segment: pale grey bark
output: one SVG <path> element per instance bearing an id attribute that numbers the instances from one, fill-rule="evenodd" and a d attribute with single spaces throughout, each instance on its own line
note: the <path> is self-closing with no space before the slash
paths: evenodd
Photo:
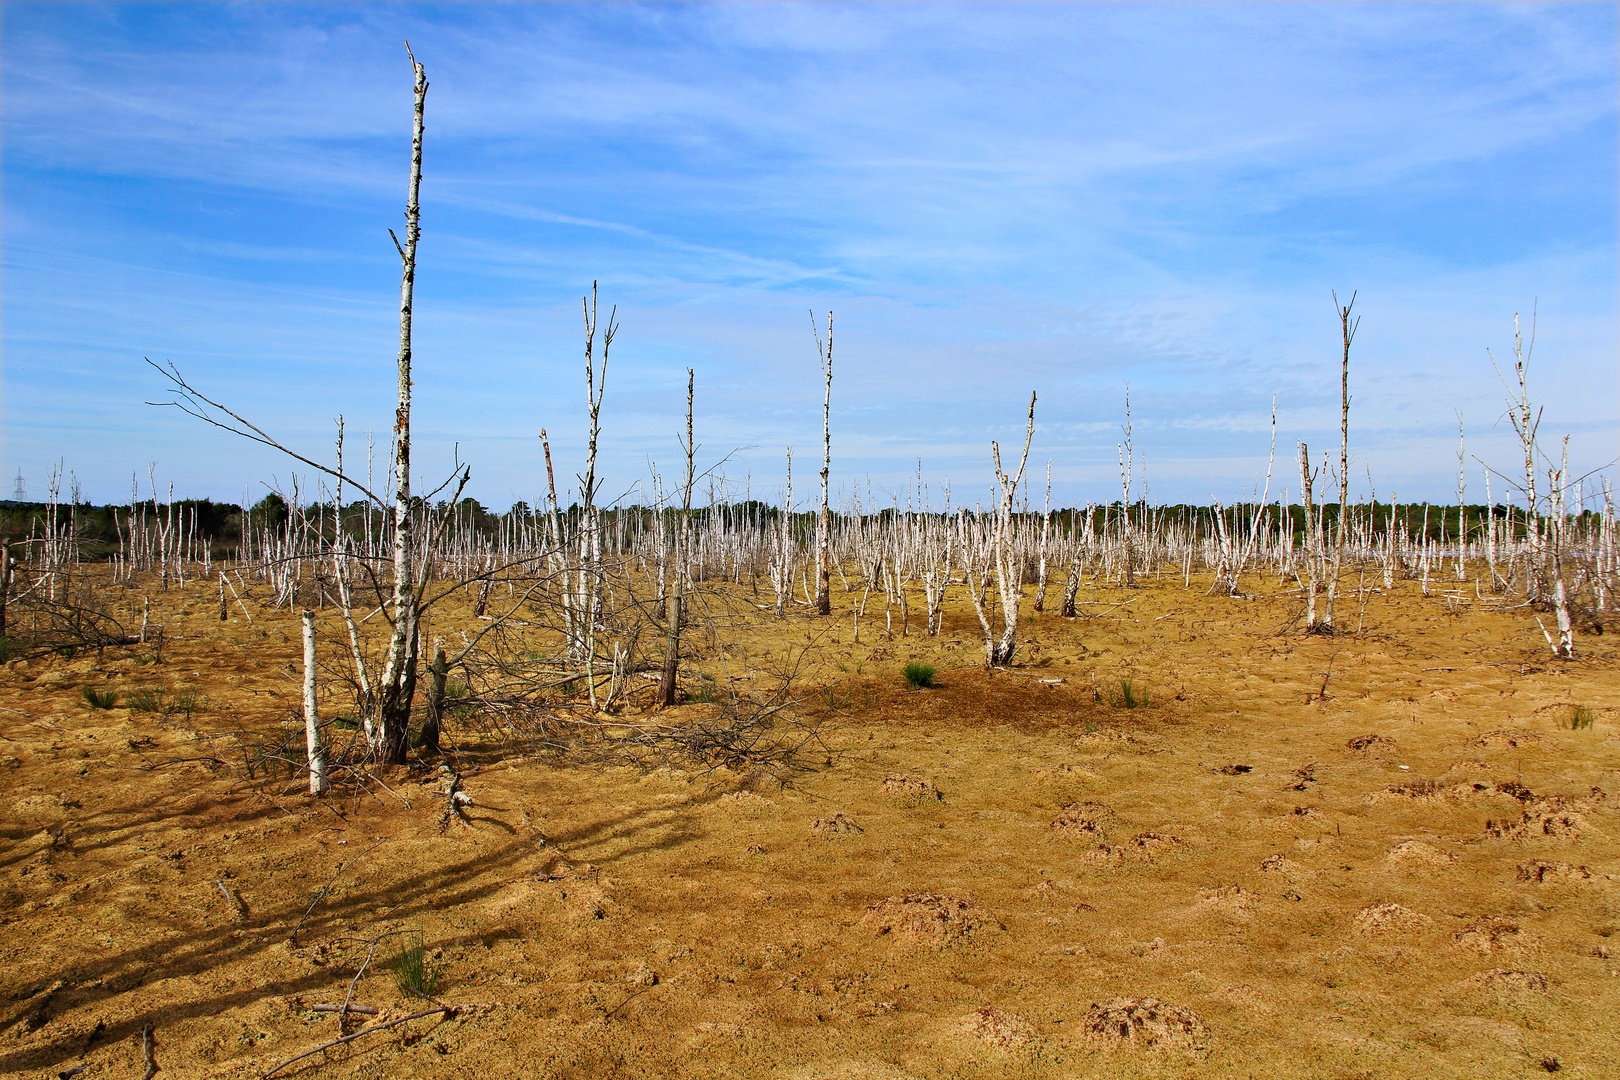
<path id="1" fill-rule="evenodd" d="M 1013 551 L 1013 510 L 1017 490 L 1026 466 L 1032 439 L 1036 394 L 1031 394 L 1025 444 L 1017 469 L 1010 473 L 1003 469 L 998 443 L 992 442 L 992 455 L 998 487 L 998 500 L 989 543 L 989 559 L 995 578 L 1002 617 L 1003 629 L 998 639 L 992 632 L 983 606 L 977 598 L 980 583 L 973 583 L 975 608 L 985 634 L 987 667 L 1002 667 L 1010 664 L 1015 654 L 1022 593 L 1022 561 Z"/>
<path id="2" fill-rule="evenodd" d="M 317 678 L 314 619 L 311 610 L 305 609 L 301 613 L 303 641 L 303 706 L 309 774 L 309 791 L 312 796 L 326 793 L 328 782 L 324 748 L 322 744 L 316 700 Z"/>
<path id="3" fill-rule="evenodd" d="M 695 372 L 688 369 L 688 403 L 685 438 L 683 442 L 686 464 L 682 488 L 682 513 L 677 525 L 675 551 L 676 571 L 673 585 L 666 602 L 665 650 L 656 704 L 667 706 L 676 704 L 681 626 L 685 593 L 686 564 L 690 547 L 689 526 L 692 494 L 695 480 L 695 448 L 693 423 Z"/>
<path id="4" fill-rule="evenodd" d="M 1333 632 L 1335 605 L 1349 524 L 1348 499 L 1348 416 L 1350 401 L 1348 390 L 1348 365 L 1351 347 L 1360 319 L 1351 317 L 1356 293 L 1346 305 L 1340 306 L 1334 293 L 1334 308 L 1341 318 L 1342 340 L 1341 394 L 1341 456 L 1339 474 L 1339 491 L 1337 520 L 1335 524 L 1333 554 L 1327 582 L 1324 617 L 1320 629 L 1326 632 Z"/>
<path id="5" fill-rule="evenodd" d="M 418 645 L 415 576 L 415 546 L 410 484 L 412 331 L 414 280 L 419 229 L 419 205 L 425 101 L 428 84 L 424 67 L 410 56 L 416 81 L 411 165 L 406 214 L 406 238 L 403 246 L 394 238 L 403 262 L 401 291 L 397 399 L 394 441 L 393 630 L 378 690 L 376 720 L 369 731 L 373 753 L 385 762 L 403 764 L 406 759 L 408 724 L 415 688 Z"/>
<path id="6" fill-rule="evenodd" d="M 831 519 L 829 497 L 830 471 L 830 390 L 832 378 L 833 312 L 828 313 L 828 329 L 825 347 L 821 341 L 812 310 L 812 328 L 815 335 L 824 379 L 823 435 L 824 447 L 824 459 L 821 474 L 821 502 L 816 535 L 816 586 L 815 608 L 818 615 L 830 615 L 830 547 Z"/>

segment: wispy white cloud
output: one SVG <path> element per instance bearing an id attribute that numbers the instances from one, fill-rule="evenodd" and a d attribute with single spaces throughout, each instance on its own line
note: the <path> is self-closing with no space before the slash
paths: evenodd
<path id="1" fill-rule="evenodd" d="M 1361 288 L 1354 436 L 1374 471 L 1444 490 L 1447 453 L 1435 439 L 1456 406 L 1483 426 L 1500 410 L 1482 348 L 1505 339 L 1513 310 L 1542 299 L 1548 407 L 1594 461 L 1616 448 L 1615 21 L 1612 8 L 1371 5 L 820 5 L 391 7 L 16 7 L 7 12 L 6 470 L 75 449 L 107 460 L 79 473 L 118 477 L 128 456 L 158 453 L 225 495 L 266 463 L 142 408 L 142 353 L 176 358 L 314 440 L 332 413 L 384 417 L 397 260 L 383 230 L 400 215 L 408 103 L 403 34 L 431 72 L 423 260 L 417 316 L 425 448 L 444 453 L 457 438 L 492 450 L 475 471 L 492 499 L 532 491 L 542 422 L 571 450 L 576 435 L 577 295 L 595 277 L 625 320 L 610 399 L 611 468 L 630 478 L 670 447 L 681 371 L 695 365 L 710 446 L 757 445 L 737 465 L 775 476 L 783 445 L 815 440 L 815 365 L 804 308 L 837 309 L 840 365 L 835 394 L 841 467 L 894 483 L 915 469 L 983 480 L 987 440 L 1016 428 L 1028 389 L 1042 390 L 1040 438 L 1068 499 L 1105 495 L 1126 381 L 1160 495 L 1202 497 L 1213 483 L 1246 488 L 1264 457 L 1273 393 L 1286 439 L 1324 439 L 1337 413 L 1330 289 Z"/>

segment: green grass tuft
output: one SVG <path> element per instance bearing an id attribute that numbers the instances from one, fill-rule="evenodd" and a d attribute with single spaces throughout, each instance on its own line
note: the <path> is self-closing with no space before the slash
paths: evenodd
<path id="1" fill-rule="evenodd" d="M 401 991 L 431 998 L 438 986 L 442 972 L 440 966 L 432 961 L 425 950 L 421 932 L 412 932 L 404 936 L 394 967 L 396 983 Z"/>
<path id="2" fill-rule="evenodd" d="M 934 666 L 918 662 L 912 662 L 905 666 L 902 673 L 908 684 L 915 689 L 931 688 L 935 686 L 935 677 L 938 671 Z"/>
<path id="3" fill-rule="evenodd" d="M 1108 699 L 1110 706 L 1117 708 L 1134 709 L 1148 706 L 1150 702 L 1149 695 L 1145 687 L 1139 687 L 1128 679 L 1121 679 L 1117 689 L 1110 689 Z"/>
<path id="4" fill-rule="evenodd" d="M 108 710 L 117 706 L 119 694 L 114 690 L 98 691 L 91 687 L 86 686 L 81 688 L 81 693 L 91 708 L 101 710 Z"/>
<path id="5" fill-rule="evenodd" d="M 699 684 L 695 693 L 690 700 L 697 703 L 713 703 L 716 699 L 717 688 L 715 678 L 711 673 L 699 673 Z"/>
<path id="6" fill-rule="evenodd" d="M 1595 716 L 1592 709 L 1588 706 L 1582 705 L 1572 705 L 1567 723 L 1567 727 L 1571 730 L 1580 730 L 1592 728 L 1595 720 Z"/>

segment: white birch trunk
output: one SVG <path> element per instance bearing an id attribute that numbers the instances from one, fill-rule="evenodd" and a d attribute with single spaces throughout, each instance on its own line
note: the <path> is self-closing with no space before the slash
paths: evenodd
<path id="1" fill-rule="evenodd" d="M 306 608 L 302 613 L 303 651 L 303 705 L 309 773 L 309 791 L 311 795 L 323 795 L 328 788 L 325 755 L 321 739 L 316 699 L 316 657 L 313 613 Z"/>

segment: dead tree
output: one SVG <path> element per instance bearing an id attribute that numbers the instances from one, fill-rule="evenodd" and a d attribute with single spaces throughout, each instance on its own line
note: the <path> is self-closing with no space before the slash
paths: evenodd
<path id="1" fill-rule="evenodd" d="M 1457 494 L 1458 500 L 1458 527 L 1457 531 L 1458 547 L 1455 573 L 1458 581 L 1466 581 L 1466 567 L 1468 534 L 1465 497 L 1465 434 L 1462 414 L 1460 410 L 1456 413 L 1458 419 L 1459 443 L 1457 454 L 1458 462 Z"/>
<path id="2" fill-rule="evenodd" d="M 1525 591 L 1532 604 L 1552 607 L 1557 625 L 1557 640 L 1542 627 L 1554 656 L 1572 659 L 1574 652 L 1570 588 L 1566 581 L 1565 564 L 1569 557 L 1566 496 L 1570 483 L 1567 462 L 1567 438 L 1562 462 L 1548 465 L 1549 494 L 1538 493 L 1536 456 L 1541 453 L 1537 440 L 1542 408 L 1533 405 L 1528 391 L 1528 368 L 1533 355 L 1535 332 L 1534 314 L 1530 338 L 1526 343 L 1517 313 L 1515 317 L 1514 359 L 1510 380 L 1487 349 L 1508 397 L 1508 415 L 1520 443 L 1524 464 L 1524 483 L 1509 480 L 1525 496 L 1528 558 Z"/>
<path id="3" fill-rule="evenodd" d="M 1003 667 L 1010 664 L 1015 654 L 1022 593 L 1022 559 L 1013 552 L 1013 514 L 1016 492 L 1025 468 L 1032 439 L 1036 394 L 1032 392 L 1025 445 L 1017 468 L 1010 475 L 1003 468 L 998 444 L 992 440 L 991 449 L 998 489 L 998 500 L 982 562 L 964 551 L 964 563 L 967 570 L 970 597 L 984 635 L 987 667 Z M 993 572 L 996 581 L 1003 625 L 999 638 L 993 631 L 983 596 L 988 574 Z"/>
<path id="4" fill-rule="evenodd" d="M 824 458 L 821 474 L 821 502 L 816 535 L 816 574 L 817 588 L 815 602 L 816 614 L 824 616 L 831 614 L 829 579 L 831 519 L 829 498 L 830 458 L 830 390 L 832 378 L 833 312 L 828 313 L 828 335 L 823 346 L 812 310 L 812 328 L 817 344 L 825 386 L 823 418 Z"/>
<path id="5" fill-rule="evenodd" d="M 768 563 L 770 578 L 775 595 L 775 616 L 779 619 L 784 618 L 786 601 L 791 598 L 795 563 L 792 521 L 792 449 L 788 446 L 786 483 L 778 527 Z"/>
<path id="6" fill-rule="evenodd" d="M 687 574 L 691 501 L 695 478 L 695 449 L 693 426 L 693 410 L 695 375 L 693 369 L 688 369 L 688 406 L 685 438 L 682 443 L 686 459 L 686 465 L 682 488 L 682 511 L 676 534 L 674 579 L 666 600 L 665 650 L 656 704 L 663 706 L 673 705 L 676 701 L 680 643 L 680 631 L 683 614 L 684 584 Z"/>
<path id="7" fill-rule="evenodd" d="M 1122 487 L 1120 534 L 1124 564 L 1124 583 L 1126 587 L 1134 587 L 1134 554 L 1132 545 L 1130 513 L 1134 458 L 1132 418 L 1129 400 L 1129 389 L 1127 383 L 1125 395 L 1125 422 L 1123 426 L 1123 442 L 1118 446 Z"/>
<path id="8" fill-rule="evenodd" d="M 1338 584 L 1343 560 L 1348 524 L 1348 414 L 1350 399 L 1348 392 L 1348 365 L 1351 345 L 1360 321 L 1351 317 L 1356 294 L 1352 294 L 1350 301 L 1341 307 L 1334 292 L 1334 304 L 1341 321 L 1342 334 L 1341 403 L 1341 459 L 1339 473 L 1339 499 L 1331 570 L 1328 577 L 1324 619 L 1321 624 L 1321 631 L 1331 633 L 1334 628 L 1334 610 Z"/>
<path id="9" fill-rule="evenodd" d="M 301 614 L 303 641 L 303 708 L 305 721 L 310 795 L 320 795 L 326 792 L 328 784 L 325 756 L 320 731 L 316 697 L 316 657 L 314 617 L 310 610 L 304 609 Z"/>
<path id="10" fill-rule="evenodd" d="M 1276 419 L 1276 399 L 1274 395 L 1271 417 L 1271 438 L 1265 486 L 1256 511 L 1251 523 L 1248 537 L 1242 549 L 1238 550 L 1236 558 L 1230 566 L 1230 579 L 1224 583 L 1227 595 L 1240 596 L 1239 581 L 1244 568 L 1255 552 L 1263 532 L 1267 528 L 1266 517 L 1269 505 L 1269 490 L 1274 466 L 1277 424 Z M 1216 508 L 1216 523 L 1224 533 L 1224 519 L 1218 502 Z M 1216 573 L 1216 584 L 1222 584 L 1221 575 Z"/>
<path id="11" fill-rule="evenodd" d="M 425 97 L 429 85 L 422 65 L 410 56 L 415 76 L 415 99 L 411 167 L 406 214 L 406 238 L 403 245 L 394 237 L 403 264 L 401 294 L 396 421 L 394 431 L 394 502 L 392 635 L 377 691 L 376 722 L 368 732 L 374 754 L 385 763 L 403 764 L 406 760 L 408 728 L 417 675 L 418 621 L 413 522 L 410 491 L 412 322 L 414 279 L 419 231 L 419 208 Z"/>
<path id="12" fill-rule="evenodd" d="M 1320 515 L 1314 503 L 1314 482 L 1317 474 L 1311 468 L 1307 443 L 1299 442 L 1299 460 L 1301 479 L 1301 493 L 1305 522 L 1304 549 L 1302 561 L 1306 574 L 1307 604 L 1305 627 L 1305 634 L 1331 633 L 1331 627 L 1318 622 L 1317 604 L 1323 558 L 1323 542 Z"/>
<path id="13" fill-rule="evenodd" d="M 1043 512 L 1038 557 L 1037 590 L 1032 609 L 1038 612 L 1043 612 L 1048 581 L 1048 561 L 1051 518 L 1051 464 L 1049 460 L 1046 472 L 1046 491 Z"/>

